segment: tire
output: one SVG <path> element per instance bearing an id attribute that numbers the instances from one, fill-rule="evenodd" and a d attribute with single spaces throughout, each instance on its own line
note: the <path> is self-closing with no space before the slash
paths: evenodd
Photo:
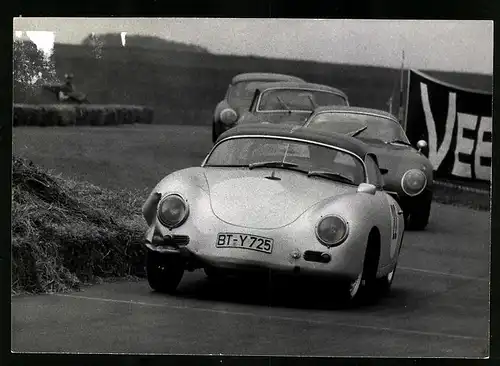
<path id="1" fill-rule="evenodd" d="M 386 275 L 376 280 L 377 289 L 380 295 L 386 295 L 390 293 L 394 279 L 398 263 L 397 261 L 392 271 Z M 403 244 L 404 236 L 404 231 L 401 240 L 401 245 L 400 245 L 397 253 L 396 254 L 396 258 L 399 258 L 400 252 Z"/>
<path id="2" fill-rule="evenodd" d="M 177 288 L 184 274 L 184 264 L 180 259 L 173 256 L 159 253 L 148 250 L 146 257 L 146 270 L 149 286 L 155 291 L 163 293 L 173 293 Z"/>
<path id="3" fill-rule="evenodd" d="M 215 143 L 216 139 L 215 129 L 215 125 L 213 122 L 212 127 L 212 142 Z"/>
<path id="4" fill-rule="evenodd" d="M 219 135 L 218 129 L 215 122 L 213 122 L 212 127 L 212 142 L 215 144 Z"/>
<path id="5" fill-rule="evenodd" d="M 220 280 L 223 276 L 223 275 L 220 271 L 215 268 L 211 267 L 205 267 L 204 270 L 205 274 L 209 280 L 211 280 L 215 281 Z"/>
<path id="6" fill-rule="evenodd" d="M 431 207 L 432 201 L 432 192 L 426 192 L 423 197 L 419 197 L 418 202 L 419 200 L 420 204 L 416 204 L 410 208 L 409 216 L 407 222 L 408 229 L 413 230 L 424 230 L 428 224 L 430 216 Z"/>
<path id="7" fill-rule="evenodd" d="M 341 284 L 340 288 L 341 294 L 340 298 L 342 302 L 348 305 L 360 305 L 374 298 L 377 294 L 377 282 L 376 275 L 378 266 L 380 251 L 380 247 L 378 246 L 369 238 L 363 262 L 362 271 L 354 281 L 347 281 Z"/>
<path id="8" fill-rule="evenodd" d="M 388 274 L 376 280 L 378 293 L 382 295 L 386 295 L 390 293 L 390 292 L 395 275 L 396 269 L 396 265 L 393 270 Z"/>

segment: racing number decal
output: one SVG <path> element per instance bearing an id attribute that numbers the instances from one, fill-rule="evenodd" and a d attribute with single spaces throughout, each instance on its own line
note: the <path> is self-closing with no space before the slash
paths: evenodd
<path id="1" fill-rule="evenodd" d="M 391 259 L 394 255 L 397 247 L 398 241 L 397 239 L 398 235 L 398 218 L 396 206 L 392 203 L 390 203 L 391 217 L 391 242 L 390 251 Z"/>
<path id="2" fill-rule="evenodd" d="M 390 249 L 390 255 L 392 259 L 394 257 L 397 248 L 398 242 L 398 226 L 399 220 L 397 210 L 398 212 L 398 210 L 393 199 L 393 198 L 388 195 L 387 196 L 387 200 L 389 204 L 390 208 L 391 223 L 390 224 L 391 228 L 390 233 L 390 242 L 391 240 Z"/>
<path id="3" fill-rule="evenodd" d="M 397 239 L 397 235 L 398 229 L 397 231 L 398 220 L 396 210 L 396 208 L 394 204 L 393 204 L 390 205 L 392 218 L 392 240 L 393 240 Z"/>

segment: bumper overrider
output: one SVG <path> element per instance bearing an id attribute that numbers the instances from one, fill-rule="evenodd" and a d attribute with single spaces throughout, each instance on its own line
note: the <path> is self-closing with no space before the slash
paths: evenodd
<path id="1" fill-rule="evenodd" d="M 162 225 L 156 217 L 146 234 L 145 246 L 151 251 L 171 256 L 178 256 L 179 260 L 184 261 L 186 270 L 209 267 L 232 271 L 271 271 L 284 274 L 298 274 L 306 276 L 322 276 L 341 279 L 355 279 L 362 269 L 363 255 L 366 247 L 367 235 L 360 235 L 359 225 L 349 224 L 349 232 L 346 238 L 341 244 L 330 248 L 320 243 L 316 236 L 315 227 L 316 221 L 310 222 L 309 215 L 305 214 L 290 224 L 276 229 L 256 229 L 237 226 L 224 222 L 213 214 L 209 203 L 201 201 L 190 210 L 190 215 L 182 225 L 171 230 Z M 242 241 L 247 244 L 245 248 L 238 247 L 234 248 L 229 245 L 241 245 Z M 256 244 L 252 248 L 248 248 L 249 241 L 254 240 Z M 256 248 L 259 244 L 261 252 Z"/>

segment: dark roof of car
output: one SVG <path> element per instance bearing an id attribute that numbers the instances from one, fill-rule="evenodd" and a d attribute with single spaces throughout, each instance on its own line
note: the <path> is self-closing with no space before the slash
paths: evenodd
<path id="1" fill-rule="evenodd" d="M 313 141 L 333 146 L 347 150 L 357 155 L 362 158 L 369 152 L 369 147 L 359 140 L 353 137 L 348 136 L 344 134 L 339 134 L 331 132 L 318 131 L 300 126 L 295 126 L 284 124 L 270 124 L 257 123 L 253 124 L 238 125 L 228 130 L 219 136 L 218 141 L 228 137 L 246 135 L 259 135 L 283 137 L 289 137 Z"/>
<path id="2" fill-rule="evenodd" d="M 309 89 L 314 89 L 322 91 L 335 93 L 340 95 L 348 99 L 347 95 L 342 90 L 327 85 L 321 84 L 312 83 L 303 81 L 304 82 L 271 82 L 263 83 L 258 86 L 258 89 L 262 91 L 266 89 L 275 88 L 288 88 Z"/>
<path id="3" fill-rule="evenodd" d="M 260 73 L 242 73 L 234 76 L 232 80 L 232 84 L 244 81 L 290 81 L 303 82 L 304 80 L 298 77 L 291 75 L 275 73 L 268 73 L 262 72 Z"/>
<path id="4" fill-rule="evenodd" d="M 397 117 L 390 113 L 386 111 L 378 109 L 355 106 L 331 105 L 333 106 L 322 106 L 315 109 L 314 114 L 325 112 L 334 112 L 332 111 L 341 112 L 348 112 L 364 114 L 372 114 L 393 120 L 399 124 Z"/>

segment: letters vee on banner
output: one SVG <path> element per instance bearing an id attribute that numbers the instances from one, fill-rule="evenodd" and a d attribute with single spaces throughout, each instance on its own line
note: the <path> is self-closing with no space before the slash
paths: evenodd
<path id="1" fill-rule="evenodd" d="M 409 69 L 409 79 L 406 124 L 406 132 L 410 141 L 414 145 L 423 138 L 428 144 L 428 157 L 433 165 L 436 177 L 459 180 L 491 181 L 492 133 L 492 93 L 466 89 L 440 81 L 421 72 Z"/>

